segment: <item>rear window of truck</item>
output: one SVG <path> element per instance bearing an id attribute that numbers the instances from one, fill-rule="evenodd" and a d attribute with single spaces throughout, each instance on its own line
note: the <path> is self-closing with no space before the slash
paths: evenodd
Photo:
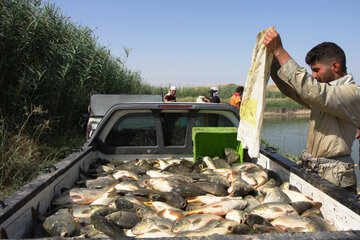
<path id="1" fill-rule="evenodd" d="M 105 140 L 105 144 L 109 146 L 157 146 L 156 130 L 154 118 L 152 113 L 132 113 L 124 116 L 119 119 L 110 131 L 108 135 Z"/>
<path id="2" fill-rule="evenodd" d="M 167 146 L 181 146 L 185 145 L 185 140 L 186 134 L 189 118 L 189 112 L 174 113 L 166 112 L 161 112 L 160 115 L 161 123 L 163 132 L 164 140 L 164 145 Z"/>
<path id="3" fill-rule="evenodd" d="M 154 147 L 158 146 L 158 142 L 162 146 L 169 147 L 173 146 L 178 147 L 185 147 L 187 138 L 190 133 L 191 136 L 191 127 L 235 127 L 235 121 L 238 121 L 233 113 L 224 111 L 206 110 L 195 111 L 187 110 L 179 110 L 167 109 L 156 112 L 136 112 L 126 113 L 118 117 L 115 117 L 113 125 L 104 140 L 104 142 L 107 146 L 114 147 L 136 147 L 140 146 L 147 147 Z M 160 137 L 162 135 L 162 139 L 156 139 Z"/>
<path id="4" fill-rule="evenodd" d="M 234 125 L 229 119 L 224 116 L 220 114 L 212 113 L 197 113 L 195 120 L 194 126 L 197 127 L 234 127 Z"/>

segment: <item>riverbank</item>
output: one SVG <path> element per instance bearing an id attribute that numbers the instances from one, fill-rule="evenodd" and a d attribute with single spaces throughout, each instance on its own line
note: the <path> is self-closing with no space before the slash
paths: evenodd
<path id="1" fill-rule="evenodd" d="M 310 112 L 312 112 L 308 109 L 300 108 L 265 108 L 264 115 L 266 118 L 277 117 L 289 116 L 293 117 L 306 118 L 310 117 Z"/>

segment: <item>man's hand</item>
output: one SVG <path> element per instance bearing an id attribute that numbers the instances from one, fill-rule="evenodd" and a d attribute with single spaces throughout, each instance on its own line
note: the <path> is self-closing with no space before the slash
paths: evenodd
<path id="1" fill-rule="evenodd" d="M 263 42 L 264 44 L 269 50 L 278 60 L 281 66 L 285 64 L 285 63 L 290 57 L 290 56 L 283 47 L 282 42 L 280 36 L 274 28 L 275 27 L 271 27 L 265 34 Z"/>
<path id="2" fill-rule="evenodd" d="M 274 28 L 275 27 L 271 27 L 265 34 L 263 42 L 265 45 L 270 51 L 272 53 L 275 55 L 275 53 L 280 51 L 283 49 L 282 42 L 280 36 Z"/>

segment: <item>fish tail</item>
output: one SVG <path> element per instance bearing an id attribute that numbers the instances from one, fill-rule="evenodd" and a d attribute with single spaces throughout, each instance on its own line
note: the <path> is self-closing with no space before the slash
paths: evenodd
<path id="1" fill-rule="evenodd" d="M 312 202 L 312 203 L 314 207 L 321 208 L 322 207 L 322 203 L 320 202 Z"/>

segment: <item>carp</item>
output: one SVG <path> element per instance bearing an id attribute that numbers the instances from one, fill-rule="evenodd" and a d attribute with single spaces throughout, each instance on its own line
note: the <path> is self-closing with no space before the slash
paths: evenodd
<path id="1" fill-rule="evenodd" d="M 196 214 L 204 213 L 220 215 L 222 216 L 227 214 L 231 209 L 240 209 L 240 210 L 245 208 L 247 204 L 247 201 L 243 200 L 222 200 L 224 201 L 214 203 L 192 211 L 186 213 L 185 216 Z"/>
<path id="2" fill-rule="evenodd" d="M 138 235 L 143 234 L 155 229 L 163 231 L 171 231 L 173 225 L 173 221 L 169 221 L 169 219 L 167 219 L 160 217 L 156 217 L 152 218 L 148 218 L 144 219 L 134 226 L 131 230 L 132 233 L 136 235 Z"/>
<path id="3" fill-rule="evenodd" d="M 312 232 L 319 231 L 319 227 L 310 219 L 306 217 L 298 216 L 281 216 L 271 221 L 272 225 L 280 228 L 285 231 L 287 229 L 289 229 L 298 232 Z"/>
<path id="4" fill-rule="evenodd" d="M 251 192 L 253 189 L 253 187 L 245 181 L 241 179 L 239 179 L 231 183 L 231 186 L 229 187 L 227 193 L 228 191 L 229 196 L 244 196 Z"/>
<path id="5" fill-rule="evenodd" d="M 290 204 L 291 201 L 289 197 L 278 187 L 274 187 L 272 188 L 264 188 L 260 191 L 264 194 L 266 194 L 265 199 L 264 197 L 263 203 L 276 202 L 282 202 L 288 204 Z"/>
<path id="6" fill-rule="evenodd" d="M 172 227 L 172 231 L 176 233 L 187 231 L 192 231 L 197 230 L 205 226 L 210 222 L 214 220 L 223 220 L 223 217 L 213 214 L 193 214 L 195 215 L 190 215 L 182 218 L 176 221 Z"/>
<path id="7" fill-rule="evenodd" d="M 266 220 L 270 221 L 284 215 L 298 215 L 295 209 L 289 205 L 285 203 L 277 202 L 272 202 L 270 203 L 264 203 L 259 205 L 251 210 L 250 209 L 250 214 L 254 214 L 259 215 L 266 219 Z"/>
<path id="8" fill-rule="evenodd" d="M 225 158 L 229 165 L 230 164 L 231 164 L 238 161 L 240 157 L 238 152 L 232 148 L 228 147 L 226 147 L 225 146 L 224 151 Z"/>
<path id="9" fill-rule="evenodd" d="M 45 222 L 43 224 L 45 231 L 54 237 L 68 237 L 72 235 L 76 228 L 76 224 L 73 216 L 69 211 L 68 209 L 60 209 L 54 214 L 46 218 Z"/>
<path id="10" fill-rule="evenodd" d="M 136 215 L 135 213 L 124 211 L 118 211 L 105 216 L 113 223 L 117 226 L 123 229 L 130 229 L 134 227 L 137 223 L 141 221 L 141 218 Z"/>
<path id="11" fill-rule="evenodd" d="M 231 220 L 235 221 L 240 224 L 244 224 L 246 221 L 249 215 L 250 214 L 245 211 L 241 210 L 232 209 L 225 215 L 225 219 Z"/>

